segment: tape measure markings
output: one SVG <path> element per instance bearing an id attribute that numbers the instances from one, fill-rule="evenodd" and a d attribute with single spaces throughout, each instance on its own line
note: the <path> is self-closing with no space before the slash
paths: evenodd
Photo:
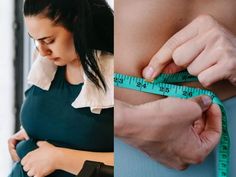
<path id="1" fill-rule="evenodd" d="M 208 90 L 204 90 L 202 89 L 184 86 L 174 85 L 169 83 L 175 83 L 186 82 L 199 81 L 195 76 L 191 76 L 188 72 L 184 71 L 176 74 L 162 74 L 153 81 L 155 82 L 147 82 L 142 78 L 120 74 L 114 73 L 114 85 L 118 87 L 130 89 L 138 91 L 166 96 L 182 98 L 186 99 L 202 95 L 207 95 L 212 98 L 212 102 L 217 104 L 220 106 L 222 114 L 222 133 L 219 146 L 218 177 L 228 177 L 229 159 L 230 151 L 229 146 L 230 148 L 230 141 L 228 132 L 227 127 L 227 119 L 225 110 L 223 104 L 219 98 L 212 92 Z"/>

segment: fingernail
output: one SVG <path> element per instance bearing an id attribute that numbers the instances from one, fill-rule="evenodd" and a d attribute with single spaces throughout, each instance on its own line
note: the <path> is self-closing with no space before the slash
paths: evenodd
<path id="1" fill-rule="evenodd" d="M 150 66 L 149 66 L 145 68 L 143 72 L 143 76 L 146 80 L 151 81 L 154 79 L 152 77 L 154 73 L 154 69 Z"/>
<path id="2" fill-rule="evenodd" d="M 150 83 L 154 83 L 154 80 L 143 79 L 145 80 L 145 81 Z"/>
<path id="3" fill-rule="evenodd" d="M 210 105 L 212 101 L 210 97 L 208 96 L 203 96 L 202 99 L 204 106 L 209 106 Z"/>

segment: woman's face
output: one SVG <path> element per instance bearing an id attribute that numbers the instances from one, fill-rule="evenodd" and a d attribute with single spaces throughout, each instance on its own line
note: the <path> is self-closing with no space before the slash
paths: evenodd
<path id="1" fill-rule="evenodd" d="M 41 56 L 48 58 L 48 59 L 53 61 L 56 65 L 61 66 L 78 61 L 78 57 L 76 54 L 74 46 L 72 33 L 70 32 L 62 26 L 60 25 L 55 25 L 50 19 L 41 17 L 42 16 L 26 16 L 25 19 L 26 25 L 30 36 L 35 42 L 37 49 Z"/>

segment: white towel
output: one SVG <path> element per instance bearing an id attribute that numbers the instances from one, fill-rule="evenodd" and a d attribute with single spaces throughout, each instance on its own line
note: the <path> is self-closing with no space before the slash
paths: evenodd
<path id="1" fill-rule="evenodd" d="M 99 89 L 89 80 L 85 74 L 83 74 L 84 82 L 83 86 L 80 93 L 79 93 L 77 98 L 73 101 L 72 106 L 76 108 L 90 107 L 91 112 L 96 114 L 100 114 L 102 109 L 114 107 L 114 86 L 113 82 L 114 64 L 114 59 L 113 55 L 103 54 L 99 50 L 97 57 L 99 67 L 107 85 L 107 91 Z M 53 81 L 57 68 L 57 66 L 51 61 L 46 58 L 44 58 L 39 55 L 37 55 L 35 60 L 30 70 L 28 77 L 28 83 L 36 86 L 44 90 L 49 90 L 52 81 Z"/>

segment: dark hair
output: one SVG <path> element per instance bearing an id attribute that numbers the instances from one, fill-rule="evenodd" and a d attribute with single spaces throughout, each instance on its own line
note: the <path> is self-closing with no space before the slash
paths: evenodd
<path id="1" fill-rule="evenodd" d="M 108 52 L 113 54 L 113 33 L 114 35 L 113 26 L 114 22 L 113 17 L 113 12 L 105 0 L 24 0 L 24 16 L 32 16 L 41 15 L 46 17 L 53 21 L 56 25 L 57 24 L 64 26 L 68 31 L 72 32 L 74 41 L 75 49 L 77 54 L 80 58 L 84 71 L 87 76 L 98 88 L 102 88 L 106 91 L 106 84 L 103 75 L 102 75 L 96 60 L 97 50 Z M 103 85 L 101 87 L 100 81 Z"/>

